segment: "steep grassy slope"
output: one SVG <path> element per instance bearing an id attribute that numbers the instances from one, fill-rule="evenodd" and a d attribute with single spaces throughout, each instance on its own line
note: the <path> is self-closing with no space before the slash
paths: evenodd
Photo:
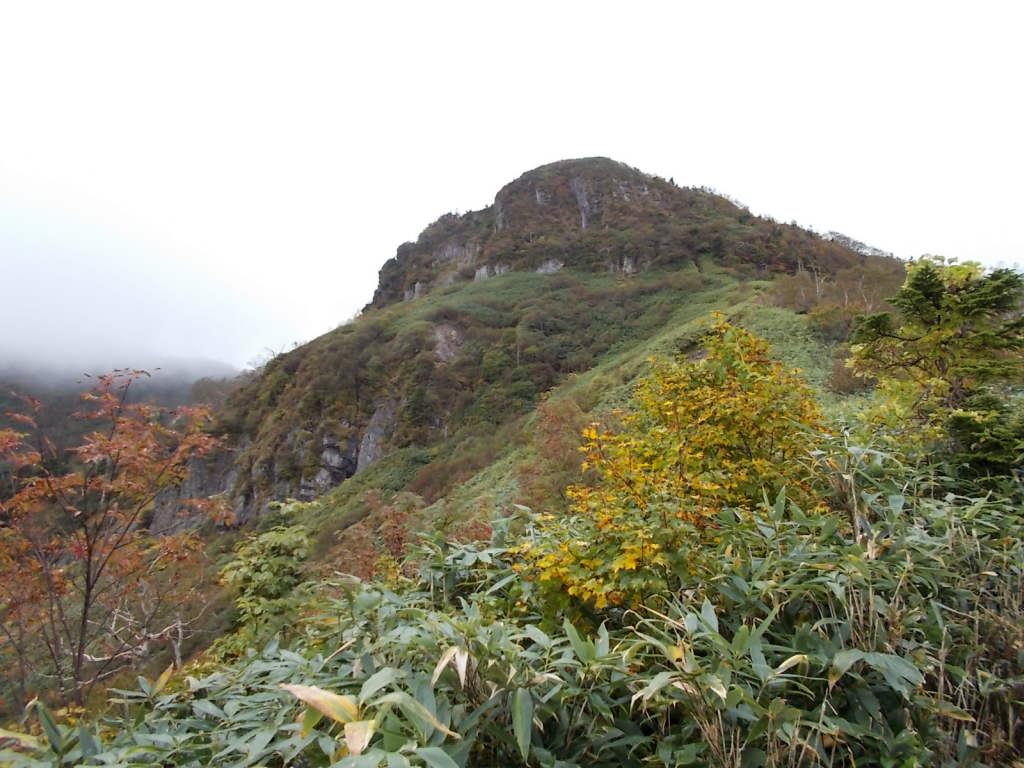
<path id="1" fill-rule="evenodd" d="M 319 554 L 344 570 L 368 570 L 366 547 L 379 554 L 380 509 L 390 510 L 386 501 L 403 492 L 415 494 L 404 502 L 414 514 L 405 524 L 407 530 L 444 530 L 447 534 L 518 504 L 549 510 L 563 505 L 565 485 L 581 480 L 580 430 L 593 421 L 614 423 L 614 410 L 629 406 L 633 385 L 649 371 L 651 358 L 667 359 L 690 352 L 705 331 L 714 312 L 722 312 L 732 321 L 771 341 L 776 355 L 788 365 L 801 369 L 811 384 L 820 387 L 829 374 L 833 344 L 825 342 L 808 317 L 764 303 L 771 282 L 742 282 L 720 274 L 712 287 L 689 293 L 654 332 L 608 351 L 588 370 L 570 375 L 546 393 L 537 406 L 508 412 L 504 420 L 483 429 L 464 427 L 443 440 L 400 448 L 301 510 L 293 520 L 307 525 L 320 541 Z M 366 517 L 363 529 L 353 536 L 345 529 Z"/>
<path id="2" fill-rule="evenodd" d="M 281 483 L 312 489 L 331 481 L 323 475 L 322 445 L 337 451 L 337 479 L 344 479 L 398 448 L 429 445 L 489 431 L 528 411 L 539 396 L 571 374 L 589 370 L 600 358 L 636 344 L 658 331 L 690 296 L 728 282 L 728 276 L 694 268 L 677 273 L 651 271 L 627 280 L 618 275 L 512 273 L 380 310 L 371 310 L 352 323 L 270 363 L 260 381 L 236 394 L 225 411 L 224 423 L 232 433 L 249 438 L 240 456 L 243 474 L 253 480 L 245 492 L 270 493 Z"/>
<path id="3" fill-rule="evenodd" d="M 698 315 L 750 301 L 778 273 L 797 272 L 793 288 L 807 309 L 806 293 L 819 296 L 830 274 L 848 274 L 889 260 L 862 254 L 807 231 L 754 216 L 724 198 L 703 190 L 684 189 L 609 160 L 599 158 L 557 163 L 531 171 L 502 189 L 489 209 L 439 219 L 383 266 L 375 299 L 357 319 L 267 364 L 259 378 L 236 392 L 221 411 L 221 420 L 235 447 L 234 472 L 226 479 L 243 519 L 273 500 L 294 497 L 309 500 L 366 472 L 376 462 L 397 453 L 389 465 L 404 461 L 399 480 L 374 480 L 381 488 L 411 490 L 431 505 L 506 451 L 540 398 L 568 379 L 599 369 L 623 383 L 633 377 L 617 368 L 635 366 L 651 342 L 664 344 Z"/>

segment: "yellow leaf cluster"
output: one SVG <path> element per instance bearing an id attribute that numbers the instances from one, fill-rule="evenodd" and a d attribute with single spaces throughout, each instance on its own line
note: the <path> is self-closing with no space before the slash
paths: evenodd
<path id="1" fill-rule="evenodd" d="M 824 428 L 822 417 L 808 387 L 798 375 L 771 358 L 768 343 L 720 320 L 704 340 L 708 355 L 701 361 L 655 362 L 652 374 L 636 387 L 633 410 L 622 418 L 623 429 L 615 434 L 593 425 L 584 431 L 586 462 L 600 477 L 596 487 L 580 485 L 569 489 L 569 514 L 539 521 L 540 535 L 531 551 L 524 554 L 533 576 L 548 587 L 591 602 L 596 606 L 639 602 L 648 594 L 678 580 L 679 574 L 693 571 L 687 560 L 704 539 L 713 519 L 723 508 L 740 508 L 754 513 L 766 492 L 772 496 L 785 486 L 790 497 L 798 502 L 809 493 L 809 474 L 804 461 Z"/>

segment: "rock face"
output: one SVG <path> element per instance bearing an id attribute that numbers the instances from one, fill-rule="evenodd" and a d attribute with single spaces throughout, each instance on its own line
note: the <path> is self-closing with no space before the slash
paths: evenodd
<path id="1" fill-rule="evenodd" d="M 223 450 L 214 456 L 190 462 L 188 478 L 179 486 L 165 491 L 155 499 L 151 527 L 154 532 L 173 533 L 200 523 L 203 519 L 193 514 L 181 503 L 185 500 L 224 495 L 237 523 L 244 523 L 254 515 L 263 513 L 271 501 L 297 498 L 302 501 L 311 501 L 351 477 L 360 469 L 386 455 L 386 441 L 394 429 L 395 401 L 382 404 L 360 439 L 357 431 L 344 439 L 329 435 L 322 438 L 316 458 L 318 470 L 311 479 L 302 479 L 295 482 L 279 476 L 274 466 L 250 470 L 256 475 L 271 475 L 265 479 L 273 492 L 257 494 L 250 490 L 239 491 L 240 469 L 238 458 L 249 446 L 249 438 L 243 438 L 236 447 Z M 297 450 L 303 461 L 313 446 L 307 445 Z"/>
<path id="2" fill-rule="evenodd" d="M 585 266 L 598 253 L 604 253 L 605 261 L 618 263 L 617 271 L 627 271 L 620 265 L 628 258 L 633 270 L 645 268 L 664 258 L 671 241 L 667 226 L 703 207 L 735 206 L 706 192 L 679 188 L 672 183 L 645 175 L 625 165 L 601 157 L 555 163 L 529 172 L 498 192 L 492 207 L 458 216 L 449 213 L 429 226 L 415 243 L 405 243 L 381 270 L 379 285 L 371 306 L 381 307 L 400 301 L 410 301 L 462 279 L 478 281 L 509 271 L 528 271 L 550 275 L 565 267 Z M 643 253 L 626 253 L 638 245 L 619 234 L 624 228 L 635 228 L 639 222 L 649 224 L 655 236 L 659 228 L 664 232 L 638 247 Z"/>
<path id="3" fill-rule="evenodd" d="M 322 439 L 323 447 L 320 457 L 320 469 L 312 480 L 302 480 L 300 498 L 307 501 L 312 499 L 354 475 L 358 468 L 358 454 L 357 441 L 354 435 L 343 444 L 341 440 L 333 436 L 326 436 Z"/>
<path id="4" fill-rule="evenodd" d="M 613 271 L 628 275 L 654 267 L 680 268 L 706 258 L 763 272 L 795 271 L 807 248 L 806 232 L 791 238 L 793 228 L 758 219 L 731 201 L 705 189 L 684 188 L 603 157 L 558 162 L 532 170 L 499 190 L 491 207 L 461 215 L 446 214 L 426 228 L 415 243 L 404 243 L 380 271 L 378 287 L 370 307 L 380 308 L 404 301 L 411 301 L 461 281 L 480 281 L 511 271 L 550 275 L 560 270 Z M 847 240 L 838 235 L 835 244 L 846 250 Z"/>
<path id="5" fill-rule="evenodd" d="M 180 486 L 166 489 L 154 501 L 154 507 L 150 530 L 160 534 L 179 532 L 184 529 L 198 524 L 201 520 L 181 503 L 185 500 L 205 498 L 223 493 L 234 487 L 238 477 L 238 470 L 235 464 L 236 450 L 226 450 L 214 456 L 189 461 L 189 475 Z M 237 518 L 246 518 L 251 511 L 246 509 L 242 499 L 233 507 Z"/>
<path id="6" fill-rule="evenodd" d="M 378 406 L 364 432 L 360 444 L 356 472 L 358 472 L 386 455 L 385 441 L 394 430 L 398 404 L 396 400 L 390 399 L 381 402 Z"/>
<path id="7" fill-rule="evenodd" d="M 449 324 L 439 324 L 432 329 L 432 336 L 435 341 L 434 353 L 440 361 L 450 363 L 455 359 L 463 341 L 463 335 L 459 329 Z"/>

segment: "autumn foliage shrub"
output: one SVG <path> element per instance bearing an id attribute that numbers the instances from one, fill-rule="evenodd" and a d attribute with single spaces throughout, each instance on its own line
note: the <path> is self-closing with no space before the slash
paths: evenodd
<path id="1" fill-rule="evenodd" d="M 837 394 L 853 394 L 862 393 L 872 388 L 877 382 L 873 377 L 858 376 L 848 363 L 851 353 L 848 345 L 844 344 L 837 348 L 833 354 L 832 367 L 831 373 L 825 383 L 825 387 L 830 391 Z"/>
<path id="2" fill-rule="evenodd" d="M 564 509 L 570 503 L 565 490 L 572 484 L 579 481 L 583 457 L 580 450 L 583 440 L 582 434 L 589 421 L 588 416 L 572 398 L 562 398 L 557 400 L 543 400 L 536 409 L 536 419 L 529 429 L 529 444 L 535 454 L 530 460 L 526 461 L 519 467 L 520 503 L 530 507 L 538 507 L 543 504 L 554 505 Z"/>
<path id="3" fill-rule="evenodd" d="M 206 408 L 181 408 L 172 414 L 152 404 L 132 402 L 133 384 L 149 375 L 143 371 L 120 371 L 98 377 L 94 389 L 82 395 L 83 442 L 63 456 L 39 429 L 40 402 L 27 399 L 33 415 L 7 414 L 19 428 L 0 430 L 0 626 L 0 688 L 25 703 L 34 695 L 53 694 L 65 703 L 81 704 L 94 688 L 126 666 L 147 660 L 157 645 L 171 645 L 177 658 L 204 603 L 200 590 L 203 573 L 200 543 L 191 531 L 176 532 L 174 522 L 154 529 L 153 506 L 165 491 L 175 491 L 187 477 L 190 462 L 214 451 L 219 443 L 209 434 L 210 416 Z M 180 510 L 220 519 L 228 513 L 217 499 L 179 501 Z"/>
<path id="4" fill-rule="evenodd" d="M 592 466 L 601 480 L 594 486 L 578 485 L 570 489 L 571 504 L 568 513 L 542 516 L 534 540 L 522 546 L 530 573 L 546 590 L 582 600 L 598 608 L 636 605 L 648 595 L 673 587 L 679 572 L 695 569 L 701 543 L 716 534 L 713 520 L 724 508 L 734 508 L 753 516 L 766 493 L 772 497 L 787 486 L 790 498 L 800 504 L 809 500 L 809 473 L 805 461 L 823 427 L 821 414 L 800 376 L 772 359 L 767 343 L 720 320 L 704 340 L 708 355 L 703 360 L 656 363 L 652 374 L 637 387 L 633 412 L 624 417 L 622 432 L 600 431 L 594 426 L 585 431 L 586 468 Z"/>

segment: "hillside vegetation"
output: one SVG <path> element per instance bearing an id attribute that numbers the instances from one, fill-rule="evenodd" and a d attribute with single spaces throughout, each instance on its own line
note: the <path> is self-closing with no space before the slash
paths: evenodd
<path id="1" fill-rule="evenodd" d="M 930 258 L 910 266 L 752 216 L 728 201 L 599 159 L 546 165 L 503 189 L 490 210 L 442 218 L 382 270 L 381 289 L 361 318 L 270 362 L 220 408 L 220 438 L 234 447 L 216 460 L 205 437 L 184 487 L 194 491 L 230 458 L 226 486 L 243 528 L 203 525 L 206 555 L 223 580 L 220 638 L 184 668 L 150 669 L 135 684 L 122 672 L 107 708 L 84 714 L 44 687 L 7 732 L 3 765 L 474 766 L 1011 766 L 1024 759 L 1024 562 L 1021 471 L 1024 421 L 1018 416 L 1024 330 L 1022 275 Z M 685 239 L 716 221 L 724 250 Z M 794 250 L 770 250 L 777 229 Z M 637 250 L 612 254 L 611 237 Z M 24 456 L 8 432 L 8 457 Z"/>
<path id="2" fill-rule="evenodd" d="M 209 486 L 210 492 L 229 489 L 242 519 L 289 497 L 311 500 L 398 450 L 418 448 L 451 452 L 471 439 L 483 440 L 531 410 L 541 396 L 557 385 L 696 317 L 700 306 L 723 308 L 749 300 L 776 275 L 793 273 L 790 283 L 761 300 L 803 312 L 822 304 L 814 319 L 826 344 L 842 340 L 856 311 L 876 311 L 903 280 L 903 266 L 895 259 L 859 253 L 833 239 L 755 216 L 722 197 L 703 190 L 685 189 L 604 158 L 560 162 L 531 171 L 498 192 L 494 205 L 482 211 L 441 217 L 383 267 L 375 299 L 358 319 L 268 363 L 257 381 L 239 390 L 221 412 L 222 422 L 237 449 L 231 488 Z M 494 457 L 482 457 L 474 468 L 460 457 L 455 474 L 431 458 L 412 488 L 429 503 L 451 491 L 453 478 L 483 467 Z"/>

